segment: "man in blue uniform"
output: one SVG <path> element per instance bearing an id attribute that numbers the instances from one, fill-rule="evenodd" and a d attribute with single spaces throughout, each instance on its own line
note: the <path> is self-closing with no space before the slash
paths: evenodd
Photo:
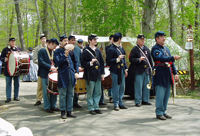
<path id="1" fill-rule="evenodd" d="M 97 35 L 93 34 L 90 34 L 88 37 L 89 46 L 85 47 L 85 48 L 82 55 L 81 63 L 84 69 L 84 74 L 83 78 L 86 79 L 87 97 L 87 101 L 89 112 L 90 114 L 95 115 L 96 113 L 98 114 L 102 114 L 102 113 L 99 108 L 99 103 L 101 95 L 101 80 L 104 80 L 104 73 L 105 75 L 104 68 L 104 62 L 102 56 L 101 51 L 97 48 L 95 46 L 97 43 Z"/>
<path id="2" fill-rule="evenodd" d="M 120 46 L 122 37 L 121 33 L 115 33 L 113 39 L 114 43 L 109 48 L 107 52 L 106 60 L 107 64 L 108 65 L 110 66 L 110 70 L 112 79 L 112 86 L 111 91 L 113 94 L 113 96 L 114 110 L 119 111 L 119 107 L 121 109 L 127 109 L 127 108 L 124 104 L 122 100 L 123 96 L 124 96 L 125 86 L 125 78 L 128 74 L 128 69 L 126 69 L 126 64 L 124 52 Z"/>
<path id="3" fill-rule="evenodd" d="M 68 37 L 68 42 L 69 44 L 73 44 L 75 47 L 75 48 L 72 53 L 75 55 L 77 62 L 78 60 L 79 71 L 83 70 L 82 69 L 81 64 L 81 57 L 82 53 L 80 48 L 74 44 L 76 43 L 75 39 L 76 40 L 75 36 L 71 35 Z M 76 95 L 79 95 L 75 93 L 74 96 L 73 103 L 73 107 L 76 108 L 81 108 L 81 107 L 78 103 L 78 96 Z"/>
<path id="4" fill-rule="evenodd" d="M 14 79 L 14 100 L 16 101 L 20 101 L 19 97 L 18 99 L 19 92 L 20 76 L 11 76 L 9 75 L 7 65 L 8 60 L 7 56 L 8 58 L 8 53 L 11 53 L 11 51 L 21 51 L 23 50 L 19 47 L 15 46 L 15 38 L 10 38 L 9 41 L 9 46 L 4 48 L 1 55 L 1 59 L 2 63 L 6 64 L 5 65 L 4 74 L 6 77 L 6 94 L 7 100 L 5 101 L 6 103 L 11 101 L 11 97 L 12 83 L 12 79 Z"/>
<path id="5" fill-rule="evenodd" d="M 155 70 L 155 74 L 153 77 L 153 86 L 155 87 L 156 93 L 156 115 L 157 119 L 164 120 L 173 118 L 169 115 L 168 115 L 166 111 L 167 109 L 168 100 L 170 96 L 170 91 L 171 87 L 174 83 L 173 79 L 173 75 L 175 75 L 175 80 L 179 80 L 178 79 L 177 71 L 173 62 L 176 60 L 179 60 L 181 57 L 177 55 L 173 56 L 171 56 L 170 51 L 164 44 L 166 35 L 163 31 L 159 31 L 155 33 L 155 35 L 156 45 L 154 45 L 151 51 L 151 54 L 153 58 L 155 64 L 154 68 Z"/>
<path id="6" fill-rule="evenodd" d="M 79 70 L 78 68 L 79 66 L 75 56 L 70 52 L 71 50 L 65 48 L 65 47 L 67 44 L 67 37 L 66 35 L 62 35 L 60 38 L 60 48 L 56 49 L 54 56 L 54 60 L 56 65 L 57 68 L 58 66 L 58 83 L 59 97 L 59 101 L 61 113 L 61 118 L 66 119 L 66 116 L 65 111 L 67 111 L 67 117 L 71 117 L 76 118 L 76 116 L 71 113 L 73 109 L 73 102 L 74 88 L 76 80 L 78 77 Z"/>
<path id="7" fill-rule="evenodd" d="M 147 84 L 149 84 L 151 71 L 152 67 L 152 62 L 151 55 L 150 51 L 148 47 L 144 45 L 145 41 L 145 37 L 143 34 L 139 34 L 137 38 L 137 44 L 131 51 L 129 60 L 131 63 L 129 69 L 129 73 L 132 72 L 131 74 L 133 74 L 133 81 L 130 81 L 134 83 L 135 101 L 135 105 L 140 108 L 141 104 L 146 105 L 151 105 L 151 103 L 149 103 L 149 97 L 150 91 L 147 87 Z"/>
<path id="8" fill-rule="evenodd" d="M 38 55 L 38 63 L 39 65 L 38 76 L 40 76 L 42 81 L 43 94 L 44 106 L 45 111 L 49 113 L 53 113 L 53 111 L 59 111 L 59 110 L 56 105 L 57 99 L 57 95 L 49 94 L 49 92 L 47 90 L 48 75 L 50 71 L 54 71 L 57 70 L 54 65 L 53 61 L 54 51 L 53 51 L 59 44 L 58 40 L 56 38 L 52 38 L 51 40 L 50 38 L 49 44 L 48 46 L 39 50 Z"/>

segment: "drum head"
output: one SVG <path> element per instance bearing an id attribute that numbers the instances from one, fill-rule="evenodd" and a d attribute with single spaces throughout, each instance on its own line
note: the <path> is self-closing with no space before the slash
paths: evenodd
<path id="1" fill-rule="evenodd" d="M 104 68 L 105 72 L 104 78 L 109 76 L 110 74 L 109 67 L 106 67 Z"/>
<path id="2" fill-rule="evenodd" d="M 49 80 L 54 81 L 52 82 L 57 82 L 58 80 L 58 72 L 57 71 L 49 73 Z"/>
<path id="3" fill-rule="evenodd" d="M 11 76 L 15 73 L 16 69 L 16 64 L 15 57 L 13 52 L 11 52 L 8 59 L 9 59 L 8 62 L 8 71 Z"/>
<path id="4" fill-rule="evenodd" d="M 79 72 L 79 76 L 78 77 L 79 79 L 83 79 L 83 76 L 84 72 Z"/>

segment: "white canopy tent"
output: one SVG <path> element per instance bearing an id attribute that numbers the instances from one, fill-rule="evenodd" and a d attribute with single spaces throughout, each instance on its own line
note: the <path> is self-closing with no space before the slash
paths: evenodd
<path id="1" fill-rule="evenodd" d="M 183 58 L 180 60 L 175 62 L 177 69 L 182 70 L 188 70 L 188 58 L 187 60 L 188 51 L 187 51 L 182 48 L 176 43 L 173 41 L 171 37 L 167 37 L 165 42 L 167 47 L 170 48 L 171 54 L 173 55 L 177 55 L 177 54 L 181 56 Z M 122 45 L 126 51 L 128 57 L 130 50 L 131 52 L 132 47 L 136 45 L 137 38 L 125 37 L 123 37 L 122 40 Z M 146 39 L 146 41 L 145 45 L 149 47 L 150 49 L 156 44 L 155 39 Z M 98 38 L 97 42 L 102 44 L 106 42 L 109 42 L 109 37 L 104 37 L 98 36 Z M 81 39 L 86 42 L 88 42 L 88 36 L 80 35 L 74 35 L 76 38 L 76 40 Z"/>

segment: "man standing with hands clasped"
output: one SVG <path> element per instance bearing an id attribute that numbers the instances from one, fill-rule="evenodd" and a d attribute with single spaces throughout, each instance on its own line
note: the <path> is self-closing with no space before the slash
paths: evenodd
<path id="1" fill-rule="evenodd" d="M 166 111 L 167 109 L 168 100 L 170 96 L 170 94 L 171 84 L 173 87 L 174 82 L 173 75 L 175 75 L 175 80 L 177 81 L 179 77 L 178 77 L 176 68 L 174 64 L 175 59 L 176 60 L 179 60 L 181 57 L 177 55 L 173 56 L 171 56 L 169 48 L 165 46 L 165 38 L 166 34 L 162 31 L 159 31 L 155 33 L 155 35 L 156 45 L 153 46 L 151 52 L 155 65 L 154 67 L 155 71 L 155 75 L 153 77 L 153 86 L 155 87 L 156 93 L 156 115 L 157 119 L 164 120 L 173 118 L 169 115 L 168 115 Z"/>
<path id="2" fill-rule="evenodd" d="M 85 47 L 85 48 L 82 55 L 81 64 L 84 69 L 84 74 L 83 78 L 86 79 L 87 95 L 87 101 L 89 112 L 90 114 L 95 115 L 96 113 L 98 114 L 102 114 L 101 110 L 99 108 L 99 103 L 101 95 L 101 80 L 104 80 L 104 73 L 105 75 L 104 68 L 104 62 L 102 56 L 101 51 L 97 48 L 95 46 L 97 43 L 97 35 L 93 34 L 90 34 L 88 37 L 89 46 Z"/>

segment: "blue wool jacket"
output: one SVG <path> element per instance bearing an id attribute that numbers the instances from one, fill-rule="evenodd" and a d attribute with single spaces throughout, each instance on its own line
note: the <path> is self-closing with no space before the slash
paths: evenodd
<path id="1" fill-rule="evenodd" d="M 74 87 L 75 85 L 75 81 L 76 83 L 75 77 L 75 73 L 79 73 L 79 68 L 78 68 L 79 66 L 76 58 L 75 55 L 70 53 L 66 58 L 65 53 L 65 52 L 63 48 L 58 48 L 60 49 L 56 49 L 56 51 L 54 53 L 54 58 L 55 66 L 58 67 L 58 88 L 67 88 L 67 87 L 69 83 L 69 74 L 71 74 L 71 78 L 73 85 Z"/>
<path id="2" fill-rule="evenodd" d="M 153 77 L 153 86 L 159 85 L 165 87 L 170 86 L 168 85 L 173 85 L 172 78 L 172 74 L 171 74 L 172 72 L 175 76 L 177 73 L 177 71 L 175 66 L 174 63 L 170 66 L 172 67 L 156 66 L 154 66 L 154 70 L 155 68 L 156 70 L 155 74 L 156 73 Z M 164 62 L 174 62 L 175 60 L 173 56 L 171 56 L 170 51 L 166 46 L 162 46 L 157 43 L 157 44 L 152 47 L 151 54 L 155 63 L 157 61 Z"/>

